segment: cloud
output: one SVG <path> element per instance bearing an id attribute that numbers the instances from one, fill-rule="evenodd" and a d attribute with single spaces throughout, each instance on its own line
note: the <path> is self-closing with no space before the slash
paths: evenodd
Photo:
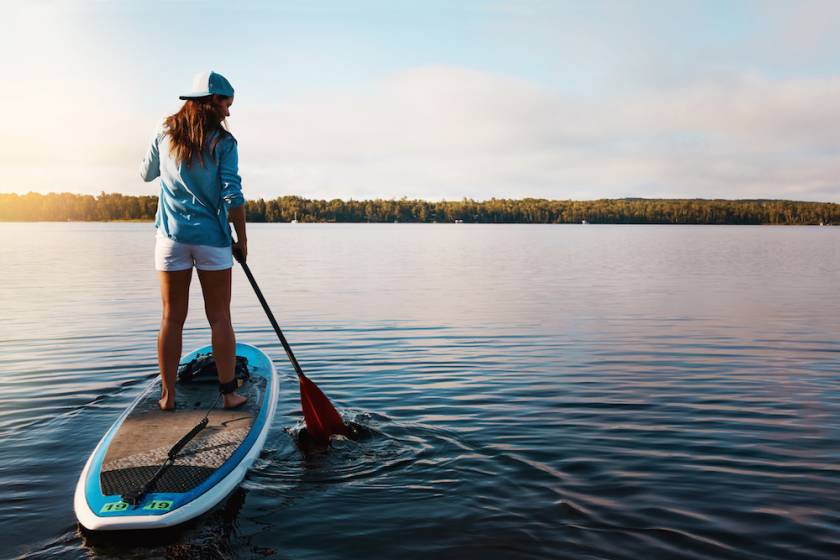
<path id="1" fill-rule="evenodd" d="M 350 88 L 308 91 L 266 106 L 236 100 L 231 123 L 238 138 L 246 193 L 253 198 L 293 194 L 319 198 L 415 197 L 433 199 L 509 197 L 590 198 L 634 196 L 658 197 L 789 198 L 840 202 L 840 132 L 830 124 L 840 109 L 840 77 L 775 80 L 755 74 L 703 80 L 642 93 L 623 93 L 595 98 L 569 95 L 522 78 L 453 66 L 431 65 L 394 73 L 381 80 Z M 115 92 L 115 86 L 80 83 L 52 104 L 47 96 L 36 96 L 33 107 L 8 116 L 15 134 L 4 139 L 0 178 L 8 190 L 153 193 L 154 188 L 139 181 L 136 168 L 158 116 L 138 110 Z"/>
<path id="2" fill-rule="evenodd" d="M 543 196 L 553 198 L 590 198 L 620 196 L 749 197 L 840 199 L 834 155 L 840 147 L 840 135 L 826 120 L 840 109 L 840 78 L 776 81 L 750 75 L 723 83 L 700 83 L 649 94 L 596 100 L 566 96 L 522 79 L 448 66 L 428 66 L 401 72 L 363 90 L 324 92 L 287 101 L 281 106 L 241 107 L 235 116 L 244 161 L 252 161 L 255 187 L 268 195 L 284 192 L 329 198 L 333 196 L 438 197 Z"/>

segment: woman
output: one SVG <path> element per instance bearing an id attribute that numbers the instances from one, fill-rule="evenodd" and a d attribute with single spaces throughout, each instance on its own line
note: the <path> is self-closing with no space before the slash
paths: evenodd
<path id="1" fill-rule="evenodd" d="M 225 121 L 234 98 L 234 91 L 227 79 L 213 71 L 196 74 L 193 83 L 193 91 L 179 98 L 186 101 L 178 112 L 168 117 L 157 131 L 141 166 L 141 176 L 147 183 L 160 176 L 161 189 L 156 219 L 155 265 L 159 273 L 163 311 L 158 343 L 158 359 L 162 382 L 162 397 L 158 404 L 163 411 L 175 409 L 175 381 L 182 348 L 182 332 L 188 309 L 189 291 L 193 265 L 197 268 L 203 294 L 206 314 L 212 333 L 212 346 L 225 408 L 238 407 L 247 400 L 236 392 L 235 371 L 235 338 L 230 315 L 232 250 L 240 251 L 243 259 L 247 254 L 245 207 L 238 167 L 237 142 L 227 129 Z M 237 240 L 233 245 L 228 220 L 234 224 Z"/>

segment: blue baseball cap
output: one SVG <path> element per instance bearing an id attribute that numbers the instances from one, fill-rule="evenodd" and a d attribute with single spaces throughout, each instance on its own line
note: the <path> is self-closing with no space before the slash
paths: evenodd
<path id="1" fill-rule="evenodd" d="M 192 90 L 190 93 L 178 96 L 182 100 L 206 97 L 215 94 L 230 97 L 234 95 L 234 89 L 228 80 L 223 76 L 211 70 L 200 72 L 193 77 Z"/>

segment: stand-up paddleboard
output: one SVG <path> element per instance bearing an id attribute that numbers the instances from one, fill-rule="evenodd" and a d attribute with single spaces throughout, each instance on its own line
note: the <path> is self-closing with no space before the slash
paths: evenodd
<path id="1" fill-rule="evenodd" d="M 173 526 L 201 515 L 219 503 L 237 487 L 262 449 L 276 408 L 278 389 L 278 378 L 270 358 L 258 348 L 247 344 L 237 344 L 237 378 L 246 377 L 237 391 L 248 399 L 240 408 L 223 410 L 214 364 L 211 371 L 200 372 L 188 382 L 183 382 L 193 368 L 188 364 L 207 363 L 210 346 L 197 349 L 181 360 L 174 412 L 159 410 L 160 380 L 156 378 L 116 421 L 99 443 L 84 467 L 75 490 L 74 506 L 78 521 L 89 530 L 152 529 Z M 206 414 L 207 422 L 203 428 L 197 428 Z M 183 445 L 179 446 L 191 431 L 196 431 Z"/>

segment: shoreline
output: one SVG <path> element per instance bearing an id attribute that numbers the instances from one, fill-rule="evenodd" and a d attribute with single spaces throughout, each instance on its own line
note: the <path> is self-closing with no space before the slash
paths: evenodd
<path id="1" fill-rule="evenodd" d="M 833 227 L 840 226 L 840 224 L 800 223 L 690 223 L 644 222 L 589 222 L 585 223 L 571 222 L 548 223 L 538 222 L 425 222 L 407 221 L 403 222 L 375 221 L 368 222 L 358 221 L 300 221 L 296 222 L 282 221 L 249 221 L 248 225 L 259 224 L 300 225 L 329 224 L 342 225 L 350 224 L 367 225 L 389 224 L 394 225 L 491 225 L 572 226 L 576 225 L 597 226 L 609 225 L 622 226 L 723 226 L 768 227 L 785 226 L 796 227 Z M 87 220 L 4 220 L 0 219 L 0 224 L 21 224 L 25 223 L 40 224 L 60 223 L 83 224 L 126 223 L 146 223 L 153 224 L 155 220 L 143 219 Z"/>
<path id="2" fill-rule="evenodd" d="M 246 211 L 248 223 L 410 223 L 561 224 L 728 225 L 821 225 L 840 224 L 840 203 L 758 199 L 653 199 L 631 198 L 590 200 L 586 201 L 526 198 L 521 199 L 459 200 L 435 202 L 417 199 L 319 200 L 289 195 L 268 200 L 260 198 L 247 200 Z M 156 217 L 158 196 L 110 194 L 104 192 L 99 195 L 78 195 L 70 193 L 30 194 L 22 195 L 0 193 L 0 222 L 47 222 L 78 221 L 82 222 L 151 221 Z"/>

